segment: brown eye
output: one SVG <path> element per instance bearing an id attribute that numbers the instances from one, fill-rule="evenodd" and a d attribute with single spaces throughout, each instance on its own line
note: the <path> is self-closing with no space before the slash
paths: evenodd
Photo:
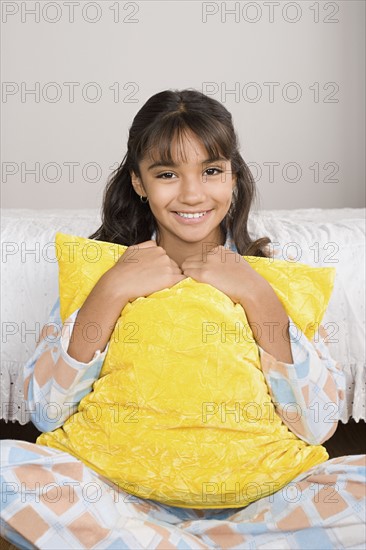
<path id="1" fill-rule="evenodd" d="M 175 175 L 171 172 L 165 172 L 156 176 L 159 178 L 164 179 L 172 179 L 172 175 L 173 176 Z"/>
<path id="2" fill-rule="evenodd" d="M 222 170 L 218 168 L 209 168 L 205 170 L 205 173 L 210 176 L 211 175 L 216 175 L 222 173 Z"/>

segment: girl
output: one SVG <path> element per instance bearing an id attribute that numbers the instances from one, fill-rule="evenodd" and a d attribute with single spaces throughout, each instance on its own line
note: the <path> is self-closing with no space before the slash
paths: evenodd
<path id="1" fill-rule="evenodd" d="M 34 355 L 25 366 L 25 395 L 36 426 L 43 431 L 55 430 L 76 410 L 79 402 L 90 391 L 101 370 L 112 332 L 123 308 L 135 299 L 172 286 L 187 277 L 212 285 L 243 307 L 259 347 L 262 370 L 278 413 L 286 425 L 302 440 L 317 445 L 329 438 L 336 428 L 344 397 L 344 378 L 320 335 L 311 342 L 294 326 L 269 283 L 252 269 L 241 255 L 268 256 L 269 239 L 252 240 L 248 233 L 247 222 L 255 191 L 253 178 L 238 150 L 238 144 L 230 113 L 217 101 L 193 90 L 161 92 L 150 98 L 137 114 L 130 129 L 127 153 L 105 190 L 102 225 L 90 238 L 127 245 L 126 255 L 133 249 L 135 262 L 119 261 L 101 277 L 84 303 L 64 324 L 56 349 L 48 343 L 47 330 L 52 323 L 60 324 L 59 299 L 55 304 Z M 45 446 L 9 441 L 3 445 L 3 505 L 2 520 L 5 536 L 22 548 L 362 548 L 365 541 L 361 522 L 365 516 L 360 455 L 329 460 L 300 475 L 288 486 L 241 509 L 200 510 L 175 507 L 131 496 L 69 454 Z M 285 383 L 302 412 L 301 421 L 284 412 L 286 398 L 278 381 Z M 101 336 L 96 343 L 83 338 L 84 327 L 97 322 Z M 56 404 L 60 413 L 56 421 L 38 414 L 42 404 Z M 324 422 L 329 402 L 334 406 L 333 424 Z M 316 406 L 320 417 L 311 414 Z"/>

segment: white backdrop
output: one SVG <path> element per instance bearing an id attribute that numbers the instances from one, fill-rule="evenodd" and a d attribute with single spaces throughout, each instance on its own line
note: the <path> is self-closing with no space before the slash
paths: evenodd
<path id="1" fill-rule="evenodd" d="M 257 182 L 263 208 L 360 207 L 365 205 L 365 104 L 365 2 L 356 0 L 320 1 L 243 1 L 239 2 L 161 1 L 26 1 L 1 1 L 2 52 L 2 206 L 8 208 L 98 208 L 108 175 L 124 155 L 129 126 L 136 112 L 152 94 L 165 89 L 195 88 L 221 101 L 232 112 L 240 140 L 243 157 L 250 165 Z"/>

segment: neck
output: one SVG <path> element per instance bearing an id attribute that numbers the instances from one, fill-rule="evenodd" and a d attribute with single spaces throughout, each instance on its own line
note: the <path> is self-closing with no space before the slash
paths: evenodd
<path id="1" fill-rule="evenodd" d="M 169 234 L 164 234 L 157 237 L 157 244 L 163 247 L 169 257 L 176 262 L 179 268 L 189 256 L 200 255 L 204 260 L 206 256 L 215 246 L 224 245 L 225 241 L 224 234 L 219 227 L 215 234 L 212 234 L 206 237 L 203 241 L 191 242 L 178 239 L 174 236 Z"/>

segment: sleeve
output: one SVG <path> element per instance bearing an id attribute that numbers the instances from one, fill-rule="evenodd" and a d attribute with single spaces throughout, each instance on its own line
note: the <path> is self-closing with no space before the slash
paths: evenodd
<path id="1" fill-rule="evenodd" d="M 74 325 L 79 309 L 74 312 L 62 325 L 60 314 L 60 302 L 58 298 L 52 309 L 48 321 L 42 330 L 38 344 L 33 355 L 24 366 L 24 394 L 33 424 L 41 431 L 51 431 L 61 426 L 76 410 L 80 400 L 92 390 L 92 385 L 99 376 L 109 345 L 108 343 L 103 353 L 98 349 L 89 363 L 79 362 L 67 354 L 68 345 L 71 339 Z"/>
<path id="2" fill-rule="evenodd" d="M 285 424 L 300 438 L 310 444 L 317 445 L 329 439 L 336 429 L 339 420 L 341 415 L 345 397 L 345 376 L 339 364 L 331 357 L 327 344 L 327 334 L 321 325 L 311 342 L 289 317 L 289 330 L 293 363 L 289 364 L 278 361 L 272 356 L 259 347 L 262 369 L 273 401 L 277 411 Z"/>

